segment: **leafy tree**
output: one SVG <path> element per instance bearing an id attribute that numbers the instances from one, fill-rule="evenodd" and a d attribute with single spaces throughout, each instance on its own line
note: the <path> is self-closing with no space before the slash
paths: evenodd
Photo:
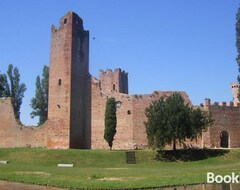
<path id="1" fill-rule="evenodd" d="M 0 74 L 0 97 L 9 97 L 10 95 L 10 90 L 7 78 L 7 75 L 5 74 Z"/>
<path id="2" fill-rule="evenodd" d="M 22 99 L 24 96 L 24 92 L 26 91 L 26 87 L 24 83 L 20 83 L 20 76 L 18 68 L 13 66 L 11 63 L 8 67 L 7 74 L 0 74 L 0 97 L 12 97 L 12 103 L 14 111 L 15 117 L 18 121 L 20 118 L 20 107 L 22 103 Z"/>
<path id="3" fill-rule="evenodd" d="M 238 79 L 238 83 L 240 83 L 240 9 L 239 7 L 236 15 L 236 26 L 235 24 L 236 30 L 236 41 L 237 53 L 237 57 L 236 59 L 238 67 L 238 71 L 239 73 L 237 79 Z M 240 101 L 240 87 L 238 90 L 238 98 Z"/>
<path id="4" fill-rule="evenodd" d="M 46 120 L 47 119 L 48 105 L 48 91 L 49 73 L 49 67 L 45 65 L 44 65 L 43 69 L 42 78 L 41 80 L 39 76 L 37 76 L 35 85 L 36 83 L 35 97 L 31 99 L 31 104 L 30 104 L 33 109 L 33 110 L 31 113 L 31 117 L 39 116 L 39 120 L 38 125 L 39 125 L 43 124 Z"/>
<path id="5" fill-rule="evenodd" d="M 2 74 L 0 74 L 0 93 L 4 91 L 4 87 L 2 83 L 3 83 L 4 79 L 2 78 Z"/>
<path id="6" fill-rule="evenodd" d="M 114 137 L 116 133 L 116 126 L 117 122 L 116 113 L 116 105 L 115 98 L 111 97 L 112 98 L 108 98 L 106 103 L 105 118 L 105 122 L 104 139 L 107 141 L 110 148 L 111 150 L 112 148 Z"/>
<path id="7" fill-rule="evenodd" d="M 192 140 L 197 138 L 201 134 L 202 130 L 207 128 L 212 122 L 211 117 L 204 112 L 199 109 L 192 109 L 189 105 L 184 103 L 184 99 L 182 97 L 180 93 L 174 93 L 168 97 L 162 97 L 157 101 L 153 102 L 147 109 L 146 107 L 145 113 L 147 117 L 147 122 L 144 123 L 146 127 L 147 136 L 150 147 L 162 149 L 167 145 L 173 145 L 173 150 L 176 150 L 176 146 L 177 142 L 182 143 L 188 138 Z"/>
<path id="8" fill-rule="evenodd" d="M 191 140 L 198 139 L 196 138 L 201 137 L 202 131 L 206 130 L 208 126 L 210 126 L 212 125 L 214 120 L 213 121 L 212 117 L 211 113 L 210 113 L 203 111 L 199 108 L 195 109 L 191 108 L 190 116 L 191 120 L 190 120 L 191 122 L 190 135 L 187 137 Z"/>

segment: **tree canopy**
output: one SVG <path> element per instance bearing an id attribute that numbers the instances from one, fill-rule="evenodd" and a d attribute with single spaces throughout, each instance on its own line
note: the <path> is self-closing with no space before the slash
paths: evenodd
<path id="1" fill-rule="evenodd" d="M 30 104 L 33 109 L 33 110 L 31 113 L 31 117 L 39 116 L 39 120 L 38 125 L 39 125 L 43 124 L 46 120 L 47 119 L 48 107 L 48 92 L 49 74 L 49 67 L 45 65 L 44 65 L 43 69 L 42 78 L 41 80 L 39 76 L 37 76 L 35 86 L 36 84 L 35 97 L 31 99 L 31 104 Z"/>
<path id="2" fill-rule="evenodd" d="M 187 138 L 191 140 L 196 139 L 202 132 L 202 130 L 206 129 L 212 122 L 210 115 L 200 110 L 199 108 L 195 109 L 191 108 L 188 104 L 185 104 L 183 99 L 180 93 L 174 93 L 168 97 L 162 97 L 157 101 L 153 102 L 150 106 L 146 108 L 145 113 L 148 120 L 143 124 L 145 124 L 149 146 L 153 148 L 157 148 L 161 149 L 168 145 L 172 145 L 174 151 L 176 148 L 176 143 L 183 143 Z"/>
<path id="3" fill-rule="evenodd" d="M 104 138 L 107 142 L 110 148 L 111 150 L 112 148 L 114 137 L 116 133 L 117 118 L 116 115 L 116 105 L 115 98 L 111 97 L 107 99 L 105 113 L 105 123 Z"/>
<path id="4" fill-rule="evenodd" d="M 13 66 L 12 64 L 9 64 L 7 72 L 7 74 L 0 74 L 0 98 L 3 97 L 11 97 L 13 107 L 15 116 L 15 117 L 18 121 L 20 118 L 20 109 L 22 102 L 22 100 L 24 96 L 24 92 L 26 91 L 26 87 L 24 83 L 20 83 L 20 74 L 18 68 Z"/>

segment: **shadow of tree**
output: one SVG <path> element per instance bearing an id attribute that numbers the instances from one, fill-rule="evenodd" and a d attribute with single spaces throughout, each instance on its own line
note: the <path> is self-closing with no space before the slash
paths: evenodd
<path id="1" fill-rule="evenodd" d="M 229 150 L 221 149 L 202 149 L 190 148 L 188 149 L 181 149 L 173 151 L 174 150 L 160 150 L 158 151 L 156 156 L 156 160 L 163 161 L 185 161 L 183 162 L 191 161 L 195 161 L 202 160 L 213 157 L 218 157 L 223 155 L 229 152 Z"/>

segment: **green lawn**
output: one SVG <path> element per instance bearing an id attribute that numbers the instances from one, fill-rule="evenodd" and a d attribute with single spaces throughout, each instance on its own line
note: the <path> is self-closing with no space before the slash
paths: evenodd
<path id="1" fill-rule="evenodd" d="M 64 187 L 93 188 L 129 188 L 154 187 L 185 184 L 202 183 L 206 182 L 206 173 L 210 171 L 216 174 L 229 174 L 232 172 L 240 173 L 240 150 L 233 150 L 221 157 L 209 158 L 201 161 L 185 162 L 164 162 L 155 160 L 156 151 L 136 151 L 137 164 L 126 164 L 125 159 L 125 151 L 90 150 L 52 150 L 37 148 L 13 148 L 11 149 L 0 149 L 0 160 L 9 160 L 8 165 L 0 164 L 0 179 L 12 181 L 22 182 L 45 185 Z M 70 163 L 74 164 L 74 168 L 58 168 L 57 163 Z"/>

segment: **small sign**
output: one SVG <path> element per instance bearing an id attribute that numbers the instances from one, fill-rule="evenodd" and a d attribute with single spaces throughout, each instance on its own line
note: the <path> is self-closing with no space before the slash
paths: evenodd
<path id="1" fill-rule="evenodd" d="M 131 164 L 136 164 L 136 162 L 135 151 L 127 151 L 126 154 L 126 163 Z"/>
<path id="2" fill-rule="evenodd" d="M 0 159 L 0 164 L 7 164 L 8 162 L 9 161 L 1 160 Z"/>
<path id="3" fill-rule="evenodd" d="M 58 167 L 73 167 L 73 164 L 58 164 Z"/>

